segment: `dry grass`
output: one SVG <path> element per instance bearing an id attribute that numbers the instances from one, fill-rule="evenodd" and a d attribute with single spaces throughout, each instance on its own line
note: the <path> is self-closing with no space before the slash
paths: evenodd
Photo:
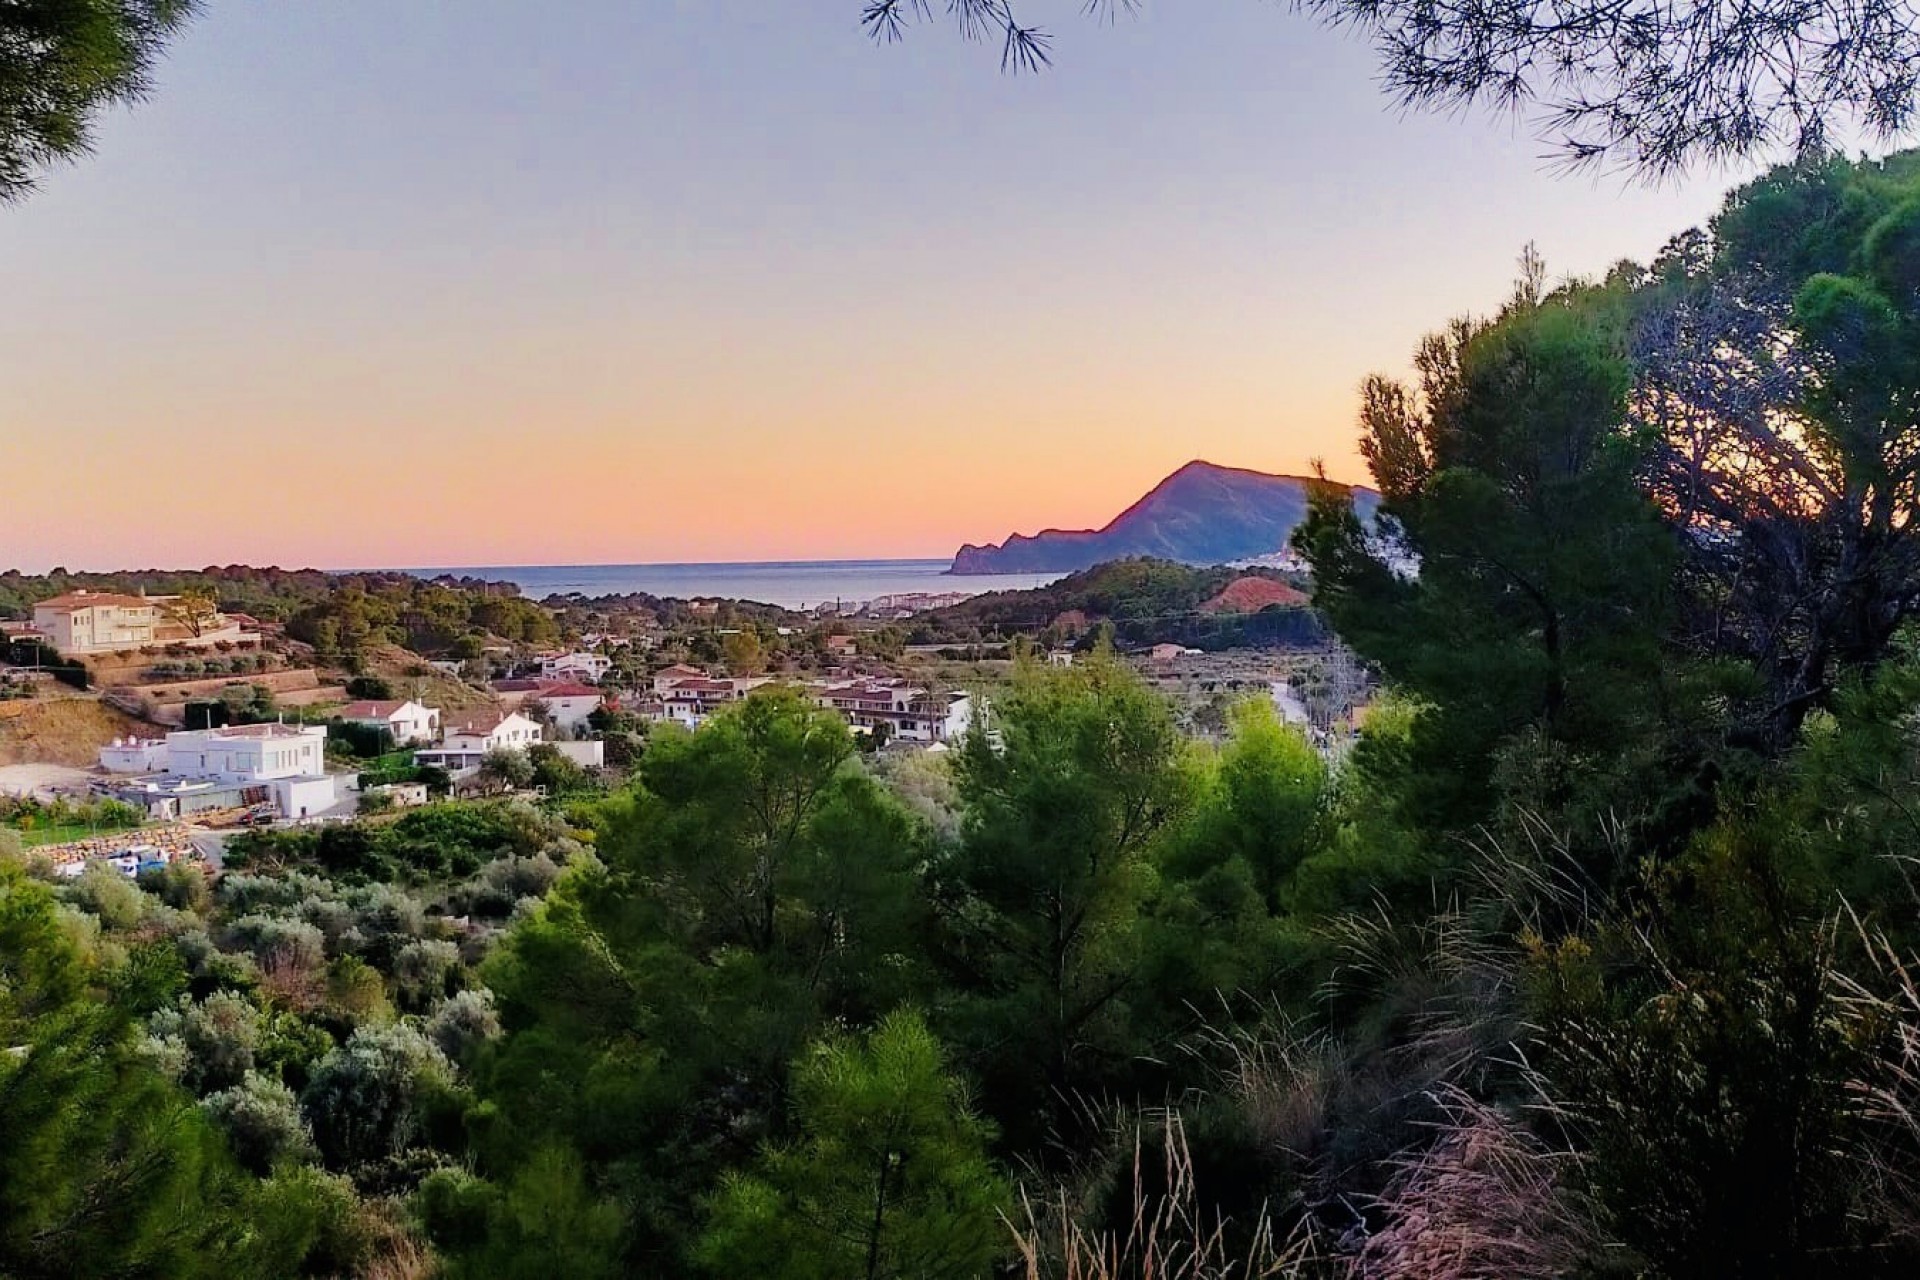
<path id="1" fill-rule="evenodd" d="M 359 1211 L 356 1226 L 362 1237 L 362 1249 L 353 1273 L 355 1280 L 430 1280 L 440 1272 L 439 1257 L 408 1228 L 404 1211 L 397 1200 L 382 1200 L 364 1203 Z"/>
<path id="2" fill-rule="evenodd" d="M 99 748 L 118 736 L 153 733 L 151 727 L 92 698 L 80 696 L 57 696 L 26 701 L 0 702 L 0 764 L 43 763 L 85 768 L 97 762 Z"/>
<path id="3" fill-rule="evenodd" d="M 1545 1280 L 1573 1273 L 1605 1247 L 1590 1205 L 1571 1187 L 1577 1156 L 1548 1150 L 1531 1132 L 1505 1113 L 1454 1089 L 1437 1097 L 1447 1119 L 1435 1126 L 1435 1141 L 1396 1160 L 1397 1174 L 1379 1203 L 1386 1225 L 1367 1239 L 1351 1265 L 1354 1275 L 1452 1280 L 1497 1276 L 1520 1280 Z"/>
<path id="4" fill-rule="evenodd" d="M 1305 1260 L 1303 1250 L 1284 1248 L 1275 1241 L 1271 1220 L 1264 1216 L 1253 1225 L 1246 1244 L 1236 1247 L 1229 1241 L 1229 1223 L 1201 1206 L 1183 1126 L 1177 1114 L 1164 1119 L 1164 1167 L 1160 1175 L 1165 1192 L 1149 1194 L 1141 1140 L 1137 1133 L 1133 1148 L 1131 1220 L 1122 1232 L 1091 1232 L 1080 1223 L 1066 1193 L 1039 1206 L 1022 1193 L 1024 1223 L 1012 1225 L 1025 1280 L 1235 1280 L 1292 1275 Z"/>
<path id="5" fill-rule="evenodd" d="M 1855 1152 L 1872 1212 L 1896 1239 L 1908 1244 L 1920 1242 L 1920 983 L 1911 957 L 1902 957 L 1883 936 L 1864 927 L 1857 918 L 1852 922 L 1871 961 L 1863 979 L 1834 974 L 1839 1004 L 1860 1035 L 1872 1035 L 1882 1046 L 1870 1072 L 1848 1084 L 1861 1110 L 1864 1133 Z"/>

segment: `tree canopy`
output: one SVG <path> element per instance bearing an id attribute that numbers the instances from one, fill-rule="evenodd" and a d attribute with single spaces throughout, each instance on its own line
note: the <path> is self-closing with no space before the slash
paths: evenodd
<path id="1" fill-rule="evenodd" d="M 16 0 L 0 9 L 0 204 L 23 196 L 33 189 L 38 171 L 55 162 L 81 154 L 89 147 L 94 120 L 105 108 L 139 99 L 149 90 L 152 70 L 168 39 L 187 21 L 197 6 L 195 0 Z"/>
<path id="2" fill-rule="evenodd" d="M 1910 69 L 1920 50 L 1913 9 L 1902 0 L 1763 0 L 1759 3 L 1580 0 L 1300 0 L 1292 7 L 1369 40 L 1379 58 L 1383 88 L 1402 107 L 1443 112 L 1478 107 L 1526 117 L 1567 165 L 1606 164 L 1656 178 L 1690 167 L 1760 156 L 1818 151 L 1858 132 L 1884 142 L 1899 138 L 1914 121 L 1920 85 Z M 966 39 L 997 45 L 1003 71 L 1018 73 L 1040 71 L 1053 62 L 1054 32 L 1032 17 L 1036 0 L 948 0 L 937 8 Z M 895 43 L 912 27 L 937 17 L 932 0 L 862 0 L 861 23 L 876 42 Z M 1140 9 L 1142 0 L 1088 0 L 1082 11 L 1103 20 Z"/>

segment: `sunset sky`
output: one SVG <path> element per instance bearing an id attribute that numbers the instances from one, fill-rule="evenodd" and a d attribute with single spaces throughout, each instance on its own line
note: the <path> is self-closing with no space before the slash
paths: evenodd
<path id="1" fill-rule="evenodd" d="M 1057 33 L 1056 67 L 1039 77 L 1003 77 L 996 53 L 929 26 L 901 46 L 874 48 L 858 29 L 859 0 L 465 0 L 445 4 L 212 0 L 163 66 L 153 101 L 106 121 L 95 153 L 0 215 L 0 568 L 104 568 L 238 562 L 353 567 L 939 555 L 1019 529 L 1099 524 L 1188 458 L 1295 472 L 1319 455 L 1343 478 L 1365 478 L 1352 450 L 1355 388 L 1369 370 L 1402 371 L 1421 332 L 1501 298 L 1523 243 L 1536 240 L 1556 274 L 1599 271 L 1706 217 L 1738 174 L 1707 172 L 1660 190 L 1554 172 L 1528 131 L 1500 119 L 1401 117 L 1379 92 L 1370 50 L 1261 0 L 1153 4 L 1111 27 L 1079 16 L 1078 3 L 1029 0 Z"/>

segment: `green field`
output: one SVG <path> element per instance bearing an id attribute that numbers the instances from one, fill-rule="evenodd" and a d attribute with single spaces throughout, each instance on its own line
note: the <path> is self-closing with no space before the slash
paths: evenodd
<path id="1" fill-rule="evenodd" d="M 88 826 L 83 824 L 58 823 L 49 825 L 44 824 L 20 830 L 23 844 L 28 848 L 65 843 L 139 829 L 141 824 L 123 827 L 107 826 Z"/>

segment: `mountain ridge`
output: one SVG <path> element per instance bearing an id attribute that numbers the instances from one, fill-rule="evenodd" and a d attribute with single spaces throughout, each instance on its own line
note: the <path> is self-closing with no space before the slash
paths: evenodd
<path id="1" fill-rule="evenodd" d="M 1208 565 L 1272 554 L 1283 549 L 1293 528 L 1305 517 L 1311 478 L 1228 467 L 1195 458 L 1174 471 L 1099 529 L 1044 529 L 1036 534 L 1011 533 L 1002 543 L 964 544 L 956 554 L 949 572 L 958 575 L 1023 572 L 1070 572 L 1121 557 L 1150 556 L 1192 565 Z M 1379 498 L 1376 492 L 1359 486 L 1341 486 L 1355 494 L 1363 515 L 1370 515 Z"/>

